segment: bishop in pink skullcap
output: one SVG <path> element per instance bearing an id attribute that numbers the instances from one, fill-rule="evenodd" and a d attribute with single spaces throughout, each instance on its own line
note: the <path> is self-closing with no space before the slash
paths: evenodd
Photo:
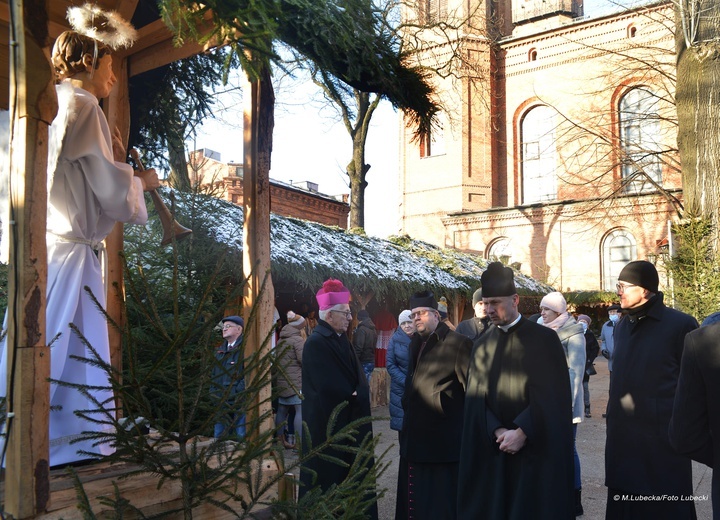
<path id="1" fill-rule="evenodd" d="M 345 287 L 341 281 L 336 279 L 327 279 L 324 283 L 322 288 L 317 292 L 316 297 L 319 307 L 321 311 L 330 309 L 336 305 L 349 303 L 351 295 L 349 290 Z"/>

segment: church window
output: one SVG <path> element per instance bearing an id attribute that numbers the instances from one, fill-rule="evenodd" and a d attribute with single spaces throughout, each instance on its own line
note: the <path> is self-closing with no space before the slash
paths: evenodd
<path id="1" fill-rule="evenodd" d="M 419 0 L 418 6 L 420 23 L 427 25 L 434 24 L 444 20 L 447 18 L 447 0 Z"/>
<path id="2" fill-rule="evenodd" d="M 537 49 L 533 48 L 529 50 L 528 56 L 528 60 L 529 62 L 533 62 L 537 60 Z"/>
<path id="3" fill-rule="evenodd" d="M 637 27 L 634 25 L 629 25 L 627 29 L 627 37 L 630 38 L 635 38 L 637 34 Z"/>
<path id="4" fill-rule="evenodd" d="M 501 261 L 505 266 L 509 264 L 512 257 L 512 251 L 510 239 L 506 237 L 501 237 L 492 241 L 487 250 L 487 259 L 491 261 Z"/>
<path id="5" fill-rule="evenodd" d="M 622 178 L 625 193 L 639 193 L 657 190 L 655 184 L 662 184 L 662 166 L 660 155 L 662 151 L 661 140 L 661 123 L 659 113 L 659 98 L 650 90 L 644 87 L 639 87 L 631 90 L 621 98 L 619 119 L 620 123 L 621 159 Z"/>
<path id="6" fill-rule="evenodd" d="M 522 203 L 527 204 L 553 200 L 557 199 L 556 174 L 556 157 L 554 111 L 546 106 L 539 106 L 530 110 L 523 119 L 521 125 L 521 158 L 522 180 Z"/>
<path id="7" fill-rule="evenodd" d="M 634 236 L 628 231 L 620 229 L 616 229 L 607 234 L 603 240 L 601 248 L 602 266 L 602 281 L 603 289 L 607 291 L 615 291 L 618 278 L 620 272 L 626 264 L 637 258 L 636 243 Z"/>

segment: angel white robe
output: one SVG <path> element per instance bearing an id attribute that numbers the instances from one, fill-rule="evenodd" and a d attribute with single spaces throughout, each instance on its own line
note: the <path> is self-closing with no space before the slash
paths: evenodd
<path id="1" fill-rule="evenodd" d="M 100 260 L 104 255 L 102 243 L 116 222 L 144 224 L 147 218 L 141 180 L 133 175 L 133 169 L 127 164 L 114 161 L 109 126 L 96 98 L 89 92 L 65 82 L 57 87 L 59 111 L 50 128 L 49 137 L 47 240 L 48 260 L 46 325 L 46 341 L 51 343 L 51 379 L 106 388 L 91 392 L 104 407 L 106 414 L 114 413 L 114 397 L 109 385 L 107 373 L 100 368 L 72 359 L 72 355 L 92 360 L 93 355 L 68 324 L 74 324 L 103 360 L 109 363 L 110 357 L 107 321 L 85 290 L 86 285 L 104 309 L 106 297 Z M 106 443 L 95 446 L 93 440 L 69 444 L 82 433 L 108 430 L 108 425 L 86 420 L 76 415 L 75 410 L 97 410 L 98 406 L 75 389 L 51 384 L 49 433 L 51 466 L 87 459 L 92 455 L 77 454 L 79 450 L 106 455 L 114 449 Z M 5 394 L 7 383 L 7 354 L 4 340 L 0 347 L 0 393 Z M 93 418 L 108 421 L 104 413 L 94 413 Z M 0 451 L 4 440 L 0 438 Z"/>

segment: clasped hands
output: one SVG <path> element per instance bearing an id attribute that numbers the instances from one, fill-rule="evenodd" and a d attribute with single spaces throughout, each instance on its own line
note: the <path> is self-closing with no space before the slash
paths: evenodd
<path id="1" fill-rule="evenodd" d="M 498 443 L 500 451 L 510 454 L 516 454 L 526 445 L 527 437 L 521 428 L 513 429 L 509 429 L 502 427 L 495 430 L 496 442 Z"/>

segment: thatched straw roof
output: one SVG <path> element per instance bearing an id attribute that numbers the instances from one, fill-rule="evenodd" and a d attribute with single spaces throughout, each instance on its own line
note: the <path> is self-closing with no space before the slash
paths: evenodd
<path id="1" fill-rule="evenodd" d="M 274 280 L 297 285 L 301 288 L 315 290 L 329 277 L 339 278 L 352 290 L 361 294 L 373 292 L 377 298 L 388 296 L 404 300 L 417 290 L 430 289 L 438 294 L 470 296 L 480 284 L 480 277 L 488 262 L 476 255 L 440 248 L 407 238 L 388 240 L 366 236 L 335 227 L 329 227 L 317 223 L 271 214 L 271 269 Z M 178 214 L 196 214 L 199 209 L 204 215 L 197 219 L 219 243 L 225 244 L 237 251 L 242 251 L 243 209 L 235 204 L 206 196 L 189 195 L 176 192 Z M 518 289 L 525 293 L 545 294 L 553 289 L 516 272 L 516 282 Z"/>
<path id="2" fill-rule="evenodd" d="M 389 297 L 396 300 L 405 300 L 416 290 L 427 289 L 450 298 L 461 296 L 469 298 L 480 285 L 480 277 L 489 262 L 477 255 L 441 248 L 407 237 L 394 237 L 388 240 L 367 236 L 303 220 L 273 214 L 270 218 L 270 251 L 272 277 L 277 282 L 295 285 L 300 289 L 316 290 L 328 277 L 339 278 L 356 294 L 373 294 L 378 299 Z M 229 253 L 242 253 L 243 208 L 234 204 L 211 196 L 174 192 L 178 220 L 195 231 L 195 237 L 210 235 L 215 243 L 227 245 Z M 517 272 L 515 280 L 519 292 L 525 294 L 546 294 L 554 289 Z M 147 230 L 126 230 L 126 236 L 160 232 L 157 217 L 152 215 L 153 225 Z M 144 236 L 139 239 L 147 243 L 158 243 L 160 239 Z M 163 189 L 165 200 L 171 200 L 168 191 Z"/>

